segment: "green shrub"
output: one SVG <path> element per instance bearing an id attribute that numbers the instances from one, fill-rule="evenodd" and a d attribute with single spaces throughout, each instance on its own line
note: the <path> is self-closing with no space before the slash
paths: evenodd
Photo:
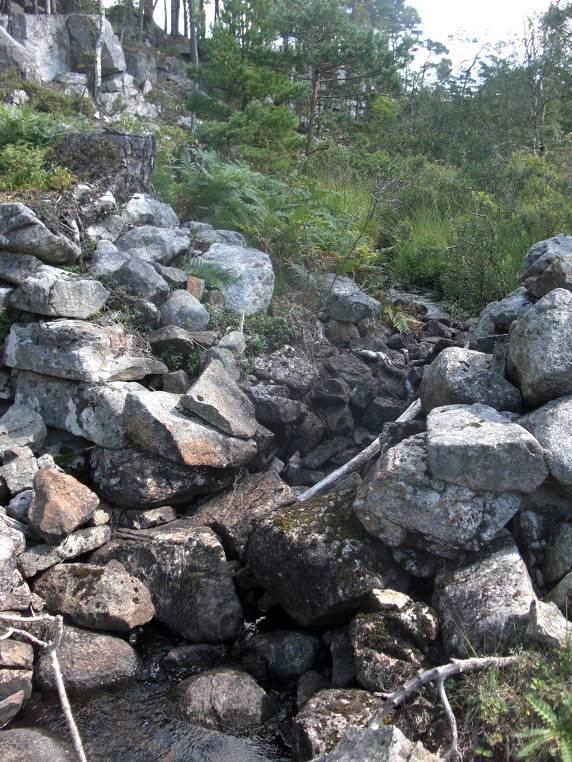
<path id="1" fill-rule="evenodd" d="M 74 180 L 73 175 L 67 170 L 59 166 L 50 165 L 46 160 L 46 149 L 21 143 L 4 145 L 0 150 L 0 190 L 9 191 L 21 189 L 62 190 L 70 186 Z"/>
<path id="2" fill-rule="evenodd" d="M 33 146 L 45 146 L 53 142 L 64 130 L 63 126 L 46 115 L 39 113 L 28 107 L 0 106 L 0 148 L 9 144 L 27 144 Z"/>
<path id="3" fill-rule="evenodd" d="M 237 281 L 237 277 L 230 271 L 216 263 L 202 261 L 201 257 L 192 257 L 189 261 L 185 269 L 188 274 L 204 280 L 208 288 L 217 289 L 221 289 L 224 285 L 229 285 Z"/>

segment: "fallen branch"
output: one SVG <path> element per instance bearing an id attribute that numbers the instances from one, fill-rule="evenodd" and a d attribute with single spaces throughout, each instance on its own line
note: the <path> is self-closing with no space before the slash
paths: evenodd
<path id="1" fill-rule="evenodd" d="M 373 716 L 369 724 L 370 729 L 378 729 L 384 722 L 385 718 L 397 708 L 403 701 L 426 685 L 432 683 L 436 683 L 437 689 L 445 710 L 451 729 L 451 741 L 449 759 L 459 759 L 457 723 L 446 693 L 444 684 L 446 680 L 453 676 L 472 671 L 477 671 L 494 667 L 507 667 L 517 662 L 522 657 L 516 656 L 507 657 L 481 657 L 462 660 L 454 659 L 451 663 L 420 672 L 401 687 L 391 693 L 374 693 L 385 700 L 382 706 Z"/>
<path id="2" fill-rule="evenodd" d="M 317 495 L 328 490 L 348 475 L 358 469 L 382 451 L 382 439 L 378 437 L 375 441 L 338 469 L 330 474 L 305 492 L 298 496 L 297 501 L 304 502 Z M 420 400 L 416 400 L 409 405 L 402 415 L 396 419 L 396 423 L 403 423 L 412 420 L 417 415 L 421 408 Z"/>
<path id="3" fill-rule="evenodd" d="M 63 619 L 61 615 L 53 616 L 48 614 L 37 616 L 23 617 L 14 615 L 0 614 L 0 621 L 9 623 L 8 631 L 0 639 L 4 639 L 10 635 L 16 635 L 28 641 L 46 652 L 49 658 L 58 694 L 62 708 L 72 739 L 75 750 L 80 762 L 88 762 L 84 749 L 81 737 L 73 716 L 71 706 L 68 699 L 57 655 L 57 649 L 60 645 L 63 634 Z M 55 631 L 51 640 L 44 641 L 27 631 L 15 626 L 19 623 L 25 625 L 41 622 L 48 622 L 54 625 Z"/>

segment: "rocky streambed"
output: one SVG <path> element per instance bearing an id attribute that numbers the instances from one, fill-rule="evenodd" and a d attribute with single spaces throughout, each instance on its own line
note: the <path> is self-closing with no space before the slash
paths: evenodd
<path id="1" fill-rule="evenodd" d="M 570 420 L 572 411 L 572 282 L 568 275 L 572 239 L 563 235 L 536 245 L 525 257 L 521 288 L 462 326 L 435 305 L 419 298 L 410 332 L 399 335 L 383 320 L 380 303 L 343 276 L 322 275 L 317 312 L 304 311 L 304 330 L 274 352 L 246 360 L 243 332 L 219 328 L 215 312 L 225 306 L 245 315 L 269 308 L 275 278 L 269 256 L 246 246 L 240 235 L 178 218 L 174 211 L 143 191 L 100 195 L 84 187 L 77 196 L 78 224 L 95 241 L 92 253 L 81 257 L 78 243 L 48 227 L 24 204 L 0 204 L 0 275 L 7 330 L 0 379 L 5 411 L 0 420 L 0 712 L 2 759 L 72 759 L 74 753 L 58 707 L 49 651 L 55 620 L 22 620 L 44 614 L 63 617 L 63 635 L 56 652 L 89 760 L 366 760 L 430 760 L 446 753 L 450 732 L 429 698 L 415 721 L 415 700 L 379 731 L 371 727 L 384 700 L 375 694 L 392 692 L 420 671 L 458 656 L 507 653 L 516 647 L 555 648 L 565 645 L 572 575 Z M 383 453 L 329 492 L 302 503 L 299 496 L 382 435 Z M 190 260 L 218 264 L 234 276 L 217 290 L 188 272 Z M 406 423 L 394 423 L 417 395 L 421 412 Z"/>

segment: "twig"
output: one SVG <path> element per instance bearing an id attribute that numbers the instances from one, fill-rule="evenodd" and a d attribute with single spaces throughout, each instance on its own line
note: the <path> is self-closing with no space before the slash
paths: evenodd
<path id="1" fill-rule="evenodd" d="M 480 657 L 461 660 L 453 659 L 451 663 L 420 672 L 401 687 L 391 693 L 374 693 L 385 700 L 380 709 L 375 712 L 369 724 L 370 728 L 377 729 L 383 724 L 386 717 L 412 694 L 416 692 L 429 683 L 435 682 L 451 728 L 451 743 L 449 755 L 449 759 L 459 759 L 457 723 L 446 694 L 444 684 L 448 678 L 466 672 L 487 669 L 495 666 L 500 668 L 511 666 L 522 657 L 516 656 L 506 657 Z"/>
<path id="2" fill-rule="evenodd" d="M 305 502 L 311 498 L 329 489 L 339 482 L 345 477 L 359 468 L 381 452 L 382 448 L 382 442 L 379 437 L 375 441 L 338 469 L 330 474 L 305 492 L 298 496 L 297 502 Z M 419 400 L 415 400 L 409 406 L 396 420 L 396 423 L 402 423 L 413 419 L 421 409 L 421 404 Z"/>
<path id="3" fill-rule="evenodd" d="M 60 645 L 63 634 L 63 619 L 61 615 L 53 616 L 47 614 L 38 616 L 23 617 L 14 615 L 0 614 L 0 621 L 26 623 L 49 622 L 55 626 L 55 632 L 51 640 L 47 641 L 41 640 L 28 631 L 13 627 L 8 627 L 8 633 L 18 635 L 47 652 L 54 677 L 56 687 L 62 708 L 70 733 L 75 750 L 80 762 L 87 762 L 87 759 L 80 734 L 75 721 L 66 691 L 57 654 L 57 649 Z M 6 632 L 0 639 L 7 637 Z"/>

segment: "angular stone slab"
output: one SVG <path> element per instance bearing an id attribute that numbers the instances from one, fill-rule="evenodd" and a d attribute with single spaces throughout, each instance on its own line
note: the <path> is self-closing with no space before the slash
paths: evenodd
<path id="1" fill-rule="evenodd" d="M 551 474 L 561 487 L 568 491 L 572 491 L 572 396 L 567 396 L 547 403 L 538 409 L 519 419 L 518 423 L 532 433 L 545 450 L 546 458 Z"/>
<path id="2" fill-rule="evenodd" d="M 105 303 L 109 295 L 107 290 L 99 281 L 75 275 L 47 266 L 43 266 L 21 283 L 10 296 L 10 303 L 17 309 L 41 315 L 82 319 L 86 320 L 100 310 Z"/>
<path id="3" fill-rule="evenodd" d="M 47 263 L 56 264 L 65 264 L 74 262 L 80 256 L 80 247 L 62 235 L 55 235 L 41 222 L 32 210 L 20 203 L 1 203 L 0 208 L 0 250 L 5 250 L 20 254 L 32 255 Z"/>

